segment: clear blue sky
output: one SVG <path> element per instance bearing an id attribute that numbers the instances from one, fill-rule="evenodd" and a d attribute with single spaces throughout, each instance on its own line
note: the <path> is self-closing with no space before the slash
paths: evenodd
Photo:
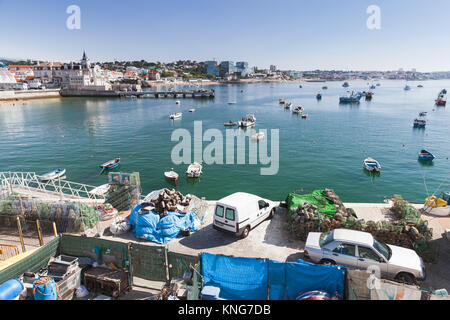
<path id="1" fill-rule="evenodd" d="M 317 69 L 370 70 L 390 70 L 415 68 L 419 71 L 450 71 L 450 0 L 347 0 L 343 1 L 327 0 L 135 0 L 120 1 L 92 0 L 40 0 L 0 0 L 0 57 L 41 59 L 63 61 L 80 59 L 84 48 L 93 61 L 142 59 L 167 62 L 182 59 L 202 61 L 215 58 L 221 60 L 248 61 L 252 66 L 267 67 L 273 63 L 282 69 L 310 70 Z M 81 7 L 81 30 L 70 30 L 66 28 L 67 13 L 66 8 L 73 3 Z M 381 8 L 381 30 L 370 30 L 366 27 L 367 7 L 374 4 Z"/>

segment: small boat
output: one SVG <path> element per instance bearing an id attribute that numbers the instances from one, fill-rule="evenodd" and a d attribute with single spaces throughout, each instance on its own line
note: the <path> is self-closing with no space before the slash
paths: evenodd
<path id="1" fill-rule="evenodd" d="M 365 95 L 365 100 L 368 101 L 372 100 L 373 94 L 372 92 L 367 92 Z"/>
<path id="2" fill-rule="evenodd" d="M 420 112 L 419 115 L 421 117 L 425 117 L 427 114 L 427 112 Z"/>
<path id="3" fill-rule="evenodd" d="M 302 116 L 302 119 L 307 119 L 308 118 L 308 114 L 302 114 L 301 118 Z"/>
<path id="4" fill-rule="evenodd" d="M 190 109 L 189 112 L 193 113 L 193 112 L 197 111 L 194 109 Z"/>
<path id="5" fill-rule="evenodd" d="M 355 93 L 353 90 L 352 93 L 346 96 L 341 96 L 340 99 L 340 103 L 359 103 L 362 96 L 362 94 L 358 92 L 359 93 Z"/>
<path id="6" fill-rule="evenodd" d="M 420 88 L 423 88 L 423 85 L 420 84 L 416 87 Z"/>
<path id="7" fill-rule="evenodd" d="M 174 114 L 170 114 L 169 118 L 172 120 L 178 119 L 182 118 L 182 113 L 176 113 Z"/>
<path id="8" fill-rule="evenodd" d="M 285 104 L 285 109 L 290 109 L 292 107 L 292 103 L 289 103 Z"/>
<path id="9" fill-rule="evenodd" d="M 343 87 L 349 87 L 349 83 L 348 82 L 344 82 Z"/>
<path id="10" fill-rule="evenodd" d="M 227 103 L 230 105 L 233 105 L 237 103 L 235 102 L 231 101 Z"/>
<path id="11" fill-rule="evenodd" d="M 102 185 L 93 189 L 94 190 L 92 190 L 88 192 L 93 195 L 102 196 L 106 194 L 109 190 L 110 189 L 110 185 L 109 184 L 105 184 L 103 185 Z"/>
<path id="12" fill-rule="evenodd" d="M 318 100 L 321 100 L 322 98 L 322 96 L 319 92 L 316 96 L 317 101 Z"/>
<path id="13" fill-rule="evenodd" d="M 304 110 L 303 107 L 296 107 L 292 112 L 295 114 L 302 114 Z"/>
<path id="14" fill-rule="evenodd" d="M 181 103 L 181 101 L 177 100 L 176 103 L 178 105 L 182 104 Z"/>
<path id="15" fill-rule="evenodd" d="M 279 101 L 280 104 L 285 104 L 285 99 L 283 98 L 282 97 Z"/>
<path id="16" fill-rule="evenodd" d="M 299 85 L 299 88 L 303 88 L 302 85 Z"/>
<path id="17" fill-rule="evenodd" d="M 435 102 L 437 107 L 438 106 L 446 106 L 446 102 L 445 95 L 447 94 L 447 90 L 445 89 L 443 89 L 439 94 L 437 100 Z"/>
<path id="18" fill-rule="evenodd" d="M 100 165 L 100 169 L 101 168 L 104 170 L 112 170 L 120 166 L 120 158 L 115 158 L 117 159 L 111 160 Z"/>
<path id="19" fill-rule="evenodd" d="M 425 128 L 427 123 L 427 122 L 423 117 L 419 117 L 414 120 L 414 127 L 417 128 Z"/>
<path id="20" fill-rule="evenodd" d="M 52 171 L 38 177 L 40 181 L 49 181 L 57 179 L 61 177 L 66 173 L 66 169 L 55 169 L 57 170 Z"/>
<path id="21" fill-rule="evenodd" d="M 175 172 L 173 171 L 173 167 L 170 172 L 165 172 L 164 174 L 165 178 L 171 181 L 178 181 L 179 177 L 179 175 Z"/>
<path id="22" fill-rule="evenodd" d="M 237 124 L 237 123 L 232 121 L 231 119 L 229 122 L 224 123 L 224 126 L 231 127 L 236 126 Z"/>
<path id="23" fill-rule="evenodd" d="M 323 86 L 322 88 L 323 90 L 327 90 L 329 88 L 327 86 Z"/>
<path id="24" fill-rule="evenodd" d="M 370 88 L 371 89 L 376 89 L 376 86 L 375 85 L 371 85 Z"/>
<path id="25" fill-rule="evenodd" d="M 423 161 L 433 161 L 435 158 L 435 156 L 431 153 L 425 150 L 421 150 L 419 153 L 419 159 Z"/>
<path id="26" fill-rule="evenodd" d="M 379 162 L 372 158 L 366 158 L 363 163 L 366 170 L 370 172 L 380 172 L 381 170 L 381 166 L 379 163 Z"/>
<path id="27" fill-rule="evenodd" d="M 407 85 L 404 87 L 405 92 L 406 91 L 412 90 L 411 89 L 411 87 Z"/>
<path id="28" fill-rule="evenodd" d="M 186 172 L 188 178 L 199 178 L 202 173 L 202 165 L 198 163 L 194 162 L 188 168 Z"/>
<path id="29" fill-rule="evenodd" d="M 265 134 L 261 132 L 259 133 L 258 133 L 252 136 L 253 141 L 254 140 L 258 140 L 258 141 L 263 139 L 265 138 Z"/>

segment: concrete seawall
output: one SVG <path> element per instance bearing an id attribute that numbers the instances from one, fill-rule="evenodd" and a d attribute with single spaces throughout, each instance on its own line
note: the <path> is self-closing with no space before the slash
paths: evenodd
<path id="1" fill-rule="evenodd" d="M 61 96 L 58 89 L 50 89 L 46 90 L 27 90 L 5 91 L 0 91 L 0 101 L 4 101 L 25 100 L 31 99 L 52 98 L 60 98 Z"/>

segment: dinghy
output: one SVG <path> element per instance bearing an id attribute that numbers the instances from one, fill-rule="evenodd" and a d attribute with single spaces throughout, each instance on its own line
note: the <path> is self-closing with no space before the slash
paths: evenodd
<path id="1" fill-rule="evenodd" d="M 423 161 L 433 161 L 435 158 L 435 156 L 431 153 L 425 150 L 421 150 L 419 154 L 419 159 Z"/>
<path id="2" fill-rule="evenodd" d="M 198 163 L 194 162 L 188 168 L 186 172 L 188 178 L 199 178 L 202 173 L 202 165 Z"/>
<path id="3" fill-rule="evenodd" d="M 89 193 L 93 195 L 102 196 L 106 194 L 109 190 L 110 186 L 109 184 L 105 184 L 95 188 L 89 192 Z"/>
<path id="4" fill-rule="evenodd" d="M 189 112 L 193 113 L 193 112 L 197 111 L 194 109 L 190 109 Z"/>
<path id="5" fill-rule="evenodd" d="M 380 172 L 381 170 L 381 166 L 379 163 L 379 162 L 372 158 L 369 158 L 365 159 L 363 164 L 364 164 L 365 169 L 370 172 Z"/>
<path id="6" fill-rule="evenodd" d="M 170 114 L 169 118 L 172 120 L 181 119 L 182 115 L 182 113 L 176 113 L 174 114 Z"/>
<path id="7" fill-rule="evenodd" d="M 165 178 L 171 181 L 176 181 L 174 182 L 178 181 L 179 175 L 171 169 L 171 171 L 169 172 L 165 172 L 164 174 Z"/>
<path id="8" fill-rule="evenodd" d="M 237 124 L 237 123 L 232 121 L 231 119 L 229 122 L 224 123 L 224 126 L 231 127 L 236 126 Z"/>
<path id="9" fill-rule="evenodd" d="M 120 158 L 116 158 L 116 159 L 106 162 L 99 166 L 104 170 L 111 170 L 116 168 L 120 166 Z"/>
<path id="10" fill-rule="evenodd" d="M 294 107 L 293 113 L 296 114 L 302 114 L 304 110 L 303 107 L 296 107 L 295 109 Z"/>
<path id="11" fill-rule="evenodd" d="M 302 117 L 302 119 L 307 119 L 308 118 L 308 114 L 303 114 Z"/>
<path id="12" fill-rule="evenodd" d="M 45 174 L 38 177 L 40 181 L 49 181 L 54 180 L 61 177 L 66 173 L 66 169 L 57 169 L 53 171 Z"/>

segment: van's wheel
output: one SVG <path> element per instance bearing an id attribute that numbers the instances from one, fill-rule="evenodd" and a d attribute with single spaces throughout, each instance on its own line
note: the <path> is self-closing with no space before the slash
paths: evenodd
<path id="1" fill-rule="evenodd" d="M 243 238 L 241 239 L 244 239 L 248 237 L 250 231 L 250 227 L 248 225 L 244 230 L 241 237 Z"/>
<path id="2" fill-rule="evenodd" d="M 400 282 L 402 283 L 409 284 L 415 284 L 416 282 L 416 280 L 414 276 L 408 273 L 404 273 L 402 272 L 397 275 L 395 279 Z"/>
<path id="3" fill-rule="evenodd" d="M 269 215 L 269 219 L 273 219 L 274 216 L 276 212 L 276 208 L 273 208 L 270 213 Z"/>
<path id="4" fill-rule="evenodd" d="M 320 261 L 320 264 L 325 265 L 333 265 L 337 264 L 333 261 L 328 259 L 324 259 Z"/>

